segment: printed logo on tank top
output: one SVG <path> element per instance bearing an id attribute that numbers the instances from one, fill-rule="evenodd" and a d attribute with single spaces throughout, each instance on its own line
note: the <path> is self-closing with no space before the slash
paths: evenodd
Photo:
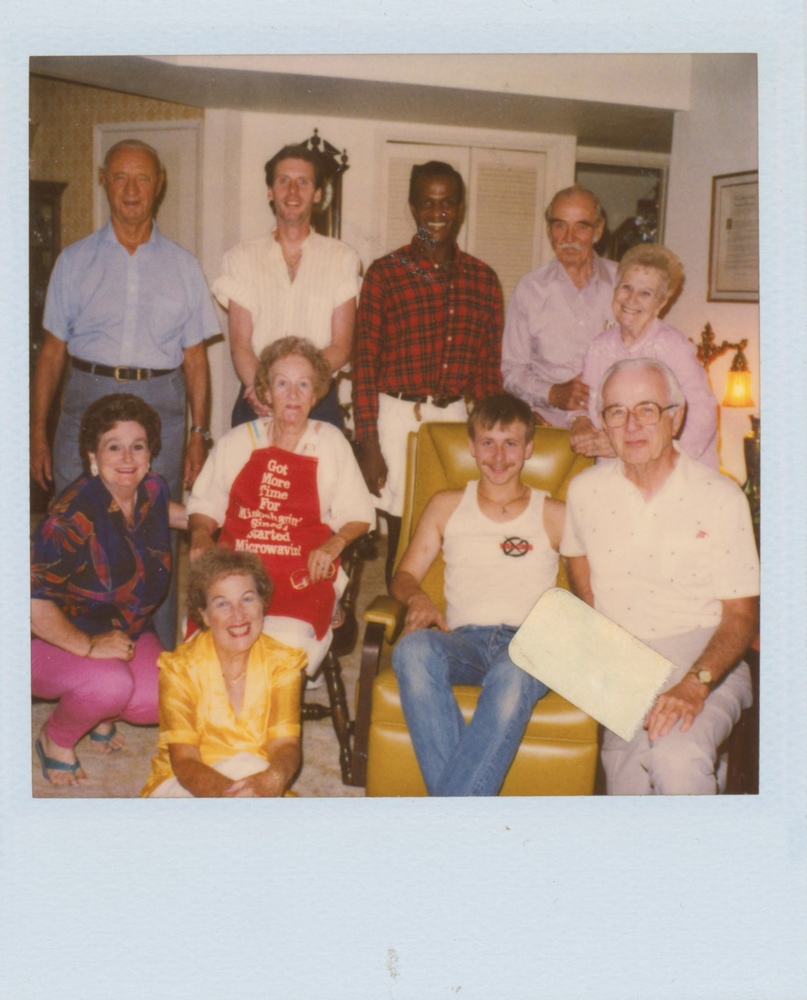
<path id="1" fill-rule="evenodd" d="M 519 558 L 524 556 L 533 549 L 533 545 L 526 540 L 516 536 L 510 536 L 503 541 L 500 545 L 503 555 L 515 558 Z"/>

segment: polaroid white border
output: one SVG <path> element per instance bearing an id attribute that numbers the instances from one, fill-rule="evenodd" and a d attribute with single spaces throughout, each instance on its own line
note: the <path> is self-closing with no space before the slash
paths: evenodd
<path id="1" fill-rule="evenodd" d="M 672 7 L 658 3 L 526 0 L 441 5 L 414 0 L 368 4 L 195 1 L 135 7 L 115 0 L 87 7 L 46 0 L 15 11 L 4 32 L 0 70 L 4 250 L 0 284 L 5 325 L 0 423 L 5 429 L 0 610 L 5 652 L 0 740 L 4 770 L 0 804 L 0 868 L 6 917 L 0 947 L 0 995 L 19 998 L 220 1000 L 227 998 L 406 1000 L 451 996 L 468 1000 L 630 1000 L 651 995 L 657 1000 L 803 1000 L 807 977 L 805 864 L 805 472 L 804 463 L 805 283 L 804 6 L 802 0 L 710 0 Z M 27 225 L 27 62 L 29 55 L 158 52 L 482 52 L 702 52 L 716 49 L 759 54 L 762 376 L 764 407 L 763 639 L 762 769 L 760 795 L 706 802 L 689 799 L 291 800 L 241 803 L 31 799 L 27 599 L 27 283 L 24 242 Z"/>

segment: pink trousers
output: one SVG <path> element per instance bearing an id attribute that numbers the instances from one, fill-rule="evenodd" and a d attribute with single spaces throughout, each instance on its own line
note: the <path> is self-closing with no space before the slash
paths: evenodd
<path id="1" fill-rule="evenodd" d="M 127 663 L 117 659 L 93 659 L 77 656 L 39 639 L 31 640 L 32 692 L 35 697 L 60 702 L 46 723 L 47 734 L 59 747 L 72 748 L 82 736 L 101 722 L 119 720 L 141 725 L 150 725 L 158 723 L 158 677 L 157 658 L 164 649 L 156 634 L 145 633 L 136 641 L 134 658 Z"/>

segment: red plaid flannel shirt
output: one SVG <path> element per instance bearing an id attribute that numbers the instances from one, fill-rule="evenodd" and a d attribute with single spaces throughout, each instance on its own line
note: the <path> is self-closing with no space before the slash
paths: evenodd
<path id="1" fill-rule="evenodd" d="M 452 263 L 438 267 L 424 255 L 417 236 L 412 243 L 372 263 L 362 285 L 357 321 L 357 334 L 352 373 L 354 417 L 358 441 L 377 431 L 378 393 L 429 395 L 439 397 L 464 396 L 477 399 L 501 389 L 501 346 L 503 326 L 502 290 L 496 274 L 488 265 L 456 248 Z"/>

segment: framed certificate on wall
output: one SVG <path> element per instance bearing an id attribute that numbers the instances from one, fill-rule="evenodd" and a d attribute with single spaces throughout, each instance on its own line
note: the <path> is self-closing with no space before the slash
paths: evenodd
<path id="1" fill-rule="evenodd" d="M 713 176 L 712 184 L 711 234 L 710 241 L 708 301 L 759 302 L 759 252 L 758 171 Z"/>

